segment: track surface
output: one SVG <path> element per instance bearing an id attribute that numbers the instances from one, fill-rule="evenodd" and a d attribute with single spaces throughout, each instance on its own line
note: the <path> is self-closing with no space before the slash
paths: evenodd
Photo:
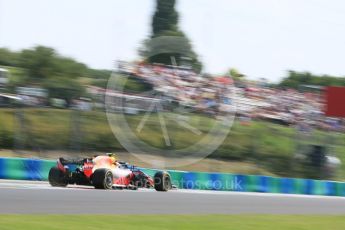
<path id="1" fill-rule="evenodd" d="M 79 187 L 73 186 L 66 188 L 52 188 L 47 182 L 36 182 L 0 180 L 0 213 L 29 213 L 70 214 L 229 214 L 239 213 L 272 214 L 345 214 L 345 198 L 335 197 L 309 196 L 248 193 L 176 190 L 165 193 L 157 192 L 153 190 L 142 190 L 134 191 L 118 190 L 104 191 L 86 187 Z"/>

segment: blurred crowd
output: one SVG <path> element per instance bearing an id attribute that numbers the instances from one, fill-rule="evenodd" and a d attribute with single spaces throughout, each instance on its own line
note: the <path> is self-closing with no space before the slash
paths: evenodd
<path id="1" fill-rule="evenodd" d="M 175 102 L 180 106 L 192 108 L 196 111 L 201 111 L 209 114 L 216 115 L 223 112 L 231 112 L 233 108 L 232 98 L 233 100 L 233 81 L 230 77 L 224 76 L 220 77 L 202 76 L 196 73 L 191 69 L 171 66 L 146 64 L 142 63 L 136 64 L 125 63 L 121 62 L 119 65 L 119 70 L 145 81 L 153 85 L 154 92 L 160 94 L 162 99 Z"/>
<path id="2" fill-rule="evenodd" d="M 315 127 L 323 129 L 339 131 L 344 131 L 345 124 L 344 119 L 332 118 L 325 117 L 323 112 L 325 104 L 324 103 L 322 89 L 308 88 L 307 86 L 299 91 L 291 89 L 279 89 L 271 87 L 263 81 L 256 82 L 244 80 L 235 80 L 230 76 L 220 76 L 200 75 L 196 73 L 191 69 L 171 66 L 137 63 L 119 62 L 119 71 L 124 72 L 138 78 L 146 81 L 153 85 L 156 92 L 160 92 L 166 97 L 177 101 L 180 105 L 193 107 L 198 110 L 213 114 L 218 114 L 223 111 L 232 111 L 236 106 L 236 113 L 244 123 L 249 123 L 254 119 L 268 120 L 269 121 L 286 125 L 296 125 L 302 131 L 306 131 Z"/>
<path id="3" fill-rule="evenodd" d="M 287 125 L 294 124 L 302 131 L 307 131 L 314 128 L 337 131 L 344 131 L 344 119 L 326 117 L 324 114 L 325 104 L 322 91 L 313 89 L 309 89 L 307 88 L 301 91 L 290 89 L 257 88 L 254 92 L 246 92 L 245 97 L 262 102 L 262 104 L 251 111 L 252 117 L 269 120 L 272 121 Z"/>

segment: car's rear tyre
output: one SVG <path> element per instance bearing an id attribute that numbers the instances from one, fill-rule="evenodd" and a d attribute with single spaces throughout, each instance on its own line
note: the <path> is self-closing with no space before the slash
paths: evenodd
<path id="1" fill-rule="evenodd" d="M 111 171 L 107 169 L 96 169 L 92 176 L 92 183 L 96 189 L 111 189 L 113 185 L 113 175 Z"/>
<path id="2" fill-rule="evenodd" d="M 172 187 L 172 185 L 170 176 L 167 172 L 159 171 L 154 176 L 154 187 L 156 191 L 160 191 L 165 192 L 171 189 Z"/>
<path id="3" fill-rule="evenodd" d="M 68 179 L 65 173 L 62 171 L 57 167 L 52 167 L 49 172 L 48 179 L 49 182 L 51 186 L 56 187 L 66 187 L 68 183 Z"/>

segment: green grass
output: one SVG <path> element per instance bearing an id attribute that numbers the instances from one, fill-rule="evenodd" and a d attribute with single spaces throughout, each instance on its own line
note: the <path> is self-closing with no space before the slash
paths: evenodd
<path id="1" fill-rule="evenodd" d="M 198 127 L 198 130 L 201 132 L 200 135 L 194 133 L 190 131 L 183 126 L 179 125 L 176 121 L 176 117 L 172 117 L 167 113 L 161 115 L 164 117 L 166 127 L 168 131 L 169 138 L 171 142 L 175 149 L 180 149 L 185 148 L 199 142 L 203 137 L 204 139 L 206 135 L 210 130 L 214 124 L 214 120 L 210 119 L 209 117 L 198 115 L 193 116 L 189 121 L 188 119 L 189 124 L 194 127 Z M 163 138 L 163 135 L 158 136 L 157 134 L 162 134 L 162 128 L 157 114 L 153 114 L 147 119 L 146 123 L 141 132 L 137 132 L 136 130 L 140 123 L 143 118 L 143 115 L 131 116 L 126 116 L 127 121 L 131 128 L 140 139 L 153 146 L 157 148 L 165 149 L 167 147 Z M 154 136 L 159 138 L 151 138 Z"/>
<path id="2" fill-rule="evenodd" d="M 148 230 L 167 230 L 171 229 L 186 230 L 212 229 L 219 230 L 225 229 L 248 230 L 267 230 L 271 229 L 288 230 L 340 230 L 344 229 L 345 223 L 345 216 L 318 216 L 284 215 L 106 215 L 15 215 L 2 215 L 0 218 L 0 225 L 2 230 L 18 230 L 22 229 L 29 230 L 58 230 L 62 229 L 67 230 L 79 230 L 114 229 L 129 230 L 133 229 Z"/>

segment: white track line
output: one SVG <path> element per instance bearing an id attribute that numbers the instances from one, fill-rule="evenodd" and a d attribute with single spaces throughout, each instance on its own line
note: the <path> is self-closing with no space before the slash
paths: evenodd
<path id="1" fill-rule="evenodd" d="M 216 195 L 243 196 L 266 197 L 298 198 L 319 199 L 330 199 L 345 200 L 345 197 L 329 196 L 312 195 L 290 194 L 282 194 L 266 193 L 244 192 L 221 191 L 201 190 L 195 190 L 178 189 L 169 191 L 169 193 L 182 194 L 189 194 L 212 195 Z M 0 180 L 0 189 L 4 188 L 9 189 L 13 189 L 48 190 L 67 190 L 74 191 L 72 190 L 87 191 L 96 191 L 92 187 L 88 186 L 80 186 L 70 185 L 66 188 L 52 187 L 47 182 L 39 181 L 30 181 L 8 180 Z M 156 192 L 152 189 L 140 189 L 136 191 L 128 190 L 116 190 L 113 191 L 136 192 Z"/>

